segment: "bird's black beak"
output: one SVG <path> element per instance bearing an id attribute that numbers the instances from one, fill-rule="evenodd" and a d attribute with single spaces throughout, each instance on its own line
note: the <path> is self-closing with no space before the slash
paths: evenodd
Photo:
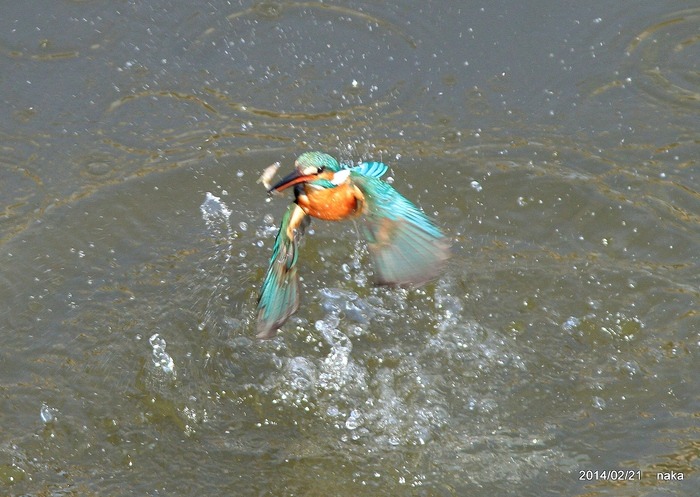
<path id="1" fill-rule="evenodd" d="M 276 192 L 280 192 L 291 186 L 309 181 L 315 177 L 315 175 L 304 175 L 299 171 L 295 169 L 294 171 L 283 178 L 277 183 L 268 189 L 268 194 Z"/>

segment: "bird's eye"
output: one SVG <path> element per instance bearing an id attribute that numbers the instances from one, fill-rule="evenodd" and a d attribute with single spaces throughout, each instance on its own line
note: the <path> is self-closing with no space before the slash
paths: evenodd
<path id="1" fill-rule="evenodd" d="M 323 166 L 317 168 L 317 174 L 318 174 L 322 173 L 325 169 L 325 167 Z"/>

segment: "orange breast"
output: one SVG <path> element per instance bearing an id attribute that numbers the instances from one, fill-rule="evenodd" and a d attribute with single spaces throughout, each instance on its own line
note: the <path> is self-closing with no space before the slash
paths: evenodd
<path id="1" fill-rule="evenodd" d="M 356 214 L 358 209 L 358 200 L 356 189 L 350 184 L 346 183 L 334 188 L 324 189 L 317 189 L 309 187 L 304 188 L 306 195 L 302 195 L 298 197 L 297 202 L 306 214 L 325 220 L 341 220 Z"/>

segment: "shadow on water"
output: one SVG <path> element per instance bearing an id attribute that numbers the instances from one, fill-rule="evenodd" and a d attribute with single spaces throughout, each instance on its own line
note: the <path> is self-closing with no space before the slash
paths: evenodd
<path id="1" fill-rule="evenodd" d="M 697 487 L 698 346 L 698 211 L 694 59 L 696 9 L 668 11 L 654 2 L 635 10 L 590 4 L 573 13 L 552 9 L 532 19 L 511 1 L 471 9 L 449 2 L 380 7 L 370 3 L 266 2 L 232 6 L 126 5 L 105 10 L 100 2 L 62 2 L 50 16 L 15 7 L 7 15 L 0 54 L 14 69 L 0 80 L 13 109 L 0 123 L 0 174 L 3 180 L 0 369 L 0 485 L 11 495 L 222 495 L 543 495 L 674 495 Z M 389 164 L 392 184 L 436 219 L 453 241 L 450 266 L 441 279 L 413 291 L 373 287 L 370 259 L 355 226 L 314 221 L 301 249 L 302 306 L 274 341 L 254 340 L 256 298 L 286 199 L 267 197 L 256 181 L 263 168 L 278 159 L 286 170 L 301 150 L 326 149 L 344 160 L 379 159 Z M 619 481 L 579 478 L 581 470 L 638 469 L 639 477 Z M 686 481 L 670 483 L 656 476 L 681 472 Z M 524 36 L 530 23 L 545 30 L 535 37 Z M 66 37 L 66 22 L 78 35 Z"/>

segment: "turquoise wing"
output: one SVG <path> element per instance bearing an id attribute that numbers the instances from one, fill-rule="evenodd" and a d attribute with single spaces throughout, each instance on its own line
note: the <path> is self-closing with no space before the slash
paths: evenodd
<path id="1" fill-rule="evenodd" d="M 300 207 L 295 204 L 291 204 L 284 215 L 279 231 L 275 239 L 269 266 L 267 270 L 258 301 L 257 330 L 257 338 L 273 338 L 278 330 L 299 307 L 299 284 L 296 265 L 298 256 L 298 238 L 302 235 L 303 221 L 307 221 Z"/>
<path id="2" fill-rule="evenodd" d="M 388 168 L 384 163 L 380 162 L 362 162 L 355 166 L 349 167 L 352 173 L 361 175 L 367 177 L 379 178 L 385 174 Z"/>
<path id="3" fill-rule="evenodd" d="M 362 227 L 377 274 L 376 283 L 390 285 L 419 285 L 435 278 L 439 275 L 449 257 L 450 245 L 447 239 L 433 222 L 417 207 L 401 195 L 391 186 L 375 177 L 369 177 L 353 172 L 351 176 L 352 180 L 365 197 L 363 208 L 366 220 Z"/>

